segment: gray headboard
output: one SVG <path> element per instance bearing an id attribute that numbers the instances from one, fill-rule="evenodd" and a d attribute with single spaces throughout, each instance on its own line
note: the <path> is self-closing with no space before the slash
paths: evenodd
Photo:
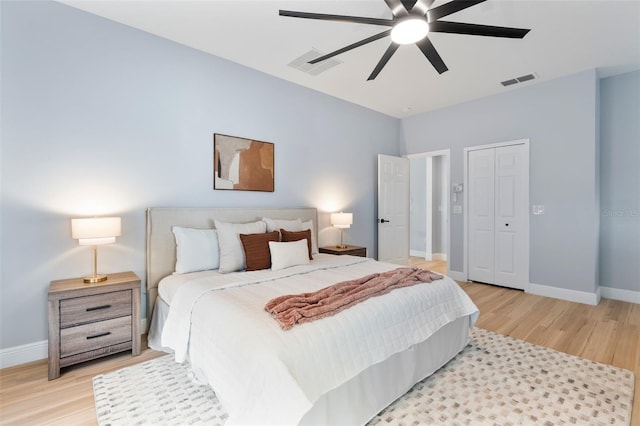
<path id="1" fill-rule="evenodd" d="M 278 219 L 294 219 L 299 218 L 304 221 L 313 220 L 315 237 L 318 236 L 317 210 L 313 208 L 287 208 L 279 209 L 269 208 L 265 209 L 253 208 L 148 208 L 146 216 L 146 275 L 147 297 L 147 317 L 151 318 L 157 295 L 157 288 L 160 280 L 175 271 L 176 255 L 175 241 L 171 226 L 176 226 L 205 229 L 214 228 L 214 220 L 237 223 L 244 223 L 259 220 L 263 217 Z"/>

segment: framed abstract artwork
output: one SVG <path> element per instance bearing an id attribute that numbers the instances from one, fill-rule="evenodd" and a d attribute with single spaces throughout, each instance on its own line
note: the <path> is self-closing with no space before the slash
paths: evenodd
<path id="1" fill-rule="evenodd" d="M 214 189 L 274 192 L 274 144 L 272 143 L 225 135 L 215 133 L 214 138 Z"/>

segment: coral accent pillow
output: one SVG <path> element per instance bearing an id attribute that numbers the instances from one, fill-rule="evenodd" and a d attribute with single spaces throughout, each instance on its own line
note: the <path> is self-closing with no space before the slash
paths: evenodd
<path id="1" fill-rule="evenodd" d="M 251 271 L 271 268 L 271 259 L 269 247 L 269 241 L 279 242 L 279 234 L 277 230 L 272 232 L 253 234 L 239 234 L 240 239 L 244 250 L 247 271 Z"/>
<path id="2" fill-rule="evenodd" d="M 306 239 L 307 241 L 309 259 L 311 260 L 313 259 L 312 254 L 312 249 L 311 230 L 309 229 L 303 231 L 293 232 L 288 231 L 284 229 L 279 229 L 282 237 L 282 242 L 291 242 Z"/>

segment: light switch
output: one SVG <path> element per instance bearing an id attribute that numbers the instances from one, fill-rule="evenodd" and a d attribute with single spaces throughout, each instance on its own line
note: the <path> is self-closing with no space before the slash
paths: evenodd
<path id="1" fill-rule="evenodd" d="M 460 205 L 453 205 L 453 214 L 462 214 L 462 206 Z"/>
<path id="2" fill-rule="evenodd" d="M 544 215 L 544 209 L 545 211 L 544 205 L 533 205 L 532 208 L 532 214 L 535 215 Z"/>

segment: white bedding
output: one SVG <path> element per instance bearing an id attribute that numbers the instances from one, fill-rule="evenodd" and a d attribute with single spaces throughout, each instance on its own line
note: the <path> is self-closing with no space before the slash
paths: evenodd
<path id="1" fill-rule="evenodd" d="M 284 332 L 263 308 L 266 302 L 275 296 L 316 290 L 338 282 L 399 267 L 355 256 L 316 256 L 311 264 L 299 266 L 280 271 L 258 271 L 229 274 L 200 274 L 192 280 L 171 285 L 170 310 L 163 330 L 162 344 L 173 349 L 178 363 L 190 359 L 195 373 L 211 385 L 229 414 L 228 424 L 296 424 L 321 396 L 338 387 L 370 366 L 425 340 L 443 326 L 461 317 L 470 316 L 471 328 L 477 317 L 477 308 L 455 282 L 448 278 L 393 291 L 383 296 L 373 298 L 331 317 L 297 326 Z M 192 330 L 207 338 L 189 341 Z M 161 293 L 168 293 L 161 283 Z"/>

